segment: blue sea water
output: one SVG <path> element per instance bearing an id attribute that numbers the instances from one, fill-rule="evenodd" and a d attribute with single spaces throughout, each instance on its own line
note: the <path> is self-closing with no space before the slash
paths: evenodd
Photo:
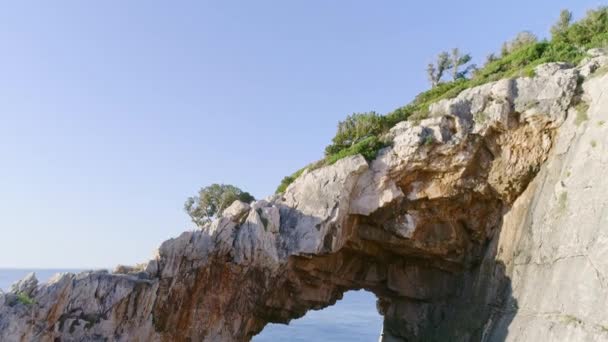
<path id="1" fill-rule="evenodd" d="M 270 324 L 258 335 L 253 338 L 253 342 L 289 341 L 298 342 L 321 341 L 355 341 L 359 342 L 378 341 L 382 325 L 382 318 L 378 313 L 376 307 L 376 299 L 373 294 L 365 291 L 350 291 L 345 293 L 343 298 L 333 306 L 317 311 L 310 311 L 302 318 L 291 321 L 289 325 L 275 324 Z"/>
<path id="2" fill-rule="evenodd" d="M 270 324 L 258 335 L 253 338 L 253 342 L 271 342 L 280 341 L 303 342 L 315 341 L 350 342 L 362 342 L 377 341 L 382 325 L 382 317 L 377 313 L 375 296 L 369 292 L 361 291 L 351 291 L 344 294 L 344 298 L 333 306 L 317 311 L 310 311 L 302 318 L 291 321 L 289 325 L 277 324 Z M 0 289 L 7 290 L 12 283 L 22 278 L 30 272 L 35 272 L 39 281 L 44 282 L 51 278 L 55 273 L 64 272 L 77 272 L 82 270 L 64 269 L 0 269 Z"/>

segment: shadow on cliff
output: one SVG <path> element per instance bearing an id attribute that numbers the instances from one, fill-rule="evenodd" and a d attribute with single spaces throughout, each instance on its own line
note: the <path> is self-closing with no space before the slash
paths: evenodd
<path id="1" fill-rule="evenodd" d="M 518 305 L 517 300 L 513 297 L 512 284 L 511 279 L 505 274 L 506 266 L 501 260 L 495 263 L 495 272 L 497 283 L 497 292 L 493 300 L 486 304 L 490 313 L 484 328 L 481 341 L 493 341 L 498 342 L 506 340 L 508 333 L 508 329 L 518 310 Z"/>
<path id="2" fill-rule="evenodd" d="M 283 282 L 278 282 L 272 297 L 273 305 L 263 305 L 257 313 L 262 320 L 258 333 L 267 322 L 286 323 L 291 319 L 302 317 L 309 309 L 319 310 L 335 304 L 347 290 L 364 289 L 374 293 L 378 299 L 378 310 L 384 317 L 382 342 L 420 341 L 437 342 L 441 341 L 484 342 L 498 342 L 506 340 L 508 328 L 518 309 L 516 300 L 512 295 L 512 288 L 506 265 L 496 258 L 500 228 L 497 228 L 482 248 L 482 257 L 473 262 L 464 270 L 453 272 L 435 268 L 414 258 L 397 257 L 393 254 L 380 254 L 372 257 L 368 254 L 361 254 L 361 245 L 354 251 L 347 246 L 335 254 L 303 258 L 292 258 L 289 269 L 293 274 Z"/>
<path id="3" fill-rule="evenodd" d="M 512 282 L 507 273 L 507 266 L 500 260 L 496 260 L 496 248 L 498 240 L 498 235 L 489 242 L 484 257 L 479 264 L 464 272 L 460 276 L 460 288 L 459 295 L 442 303 L 433 303 L 427 309 L 427 323 L 422 327 L 421 334 L 412 339 L 412 335 L 381 339 L 382 342 L 403 341 L 426 341 L 501 342 L 506 340 L 509 327 L 518 310 L 517 300 L 513 296 Z M 389 317 L 385 317 L 385 323 L 384 332 L 389 334 L 395 328 Z"/>

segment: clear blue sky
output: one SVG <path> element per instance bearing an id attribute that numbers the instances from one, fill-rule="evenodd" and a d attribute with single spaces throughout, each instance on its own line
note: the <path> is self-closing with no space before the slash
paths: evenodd
<path id="1" fill-rule="evenodd" d="M 582 0 L 450 1 L 119 1 L 17 1 L 3 3 L 0 9 L 0 245 L 0 267 L 108 267 L 120 263 L 134 263 L 147 259 L 160 242 L 192 227 L 182 209 L 183 201 L 201 186 L 216 182 L 233 183 L 261 198 L 273 192 L 281 178 L 322 155 L 323 147 L 331 140 L 337 122 L 351 112 L 374 110 L 384 113 L 408 102 L 414 95 L 428 87 L 424 69 L 439 51 L 457 46 L 481 60 L 522 29 L 544 36 L 562 8 L 570 8 L 578 16 L 603 2 Z"/>

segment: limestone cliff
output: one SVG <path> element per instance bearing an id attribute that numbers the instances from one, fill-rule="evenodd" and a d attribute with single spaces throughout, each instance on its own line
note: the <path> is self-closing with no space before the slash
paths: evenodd
<path id="1" fill-rule="evenodd" d="M 200 230 L 185 233 L 162 244 L 156 257 L 141 267 L 120 267 L 114 272 L 89 272 L 59 275 L 46 284 L 38 284 L 34 277 L 25 278 L 0 298 L 0 341 L 247 341 L 269 322 L 285 322 L 336 302 L 347 289 L 367 289 L 378 296 L 378 309 L 384 317 L 382 341 L 608 341 L 608 239 L 606 198 L 608 179 L 602 175 L 607 166 L 608 76 L 603 71 L 608 63 L 608 57 L 597 49 L 579 66 L 556 63 L 537 66 L 535 76 L 502 80 L 466 90 L 457 97 L 431 105 L 429 118 L 417 123 L 405 121 L 395 126 L 385 138 L 393 143 L 370 162 L 357 155 L 319 169 L 303 173 L 283 194 L 249 204 L 235 202 L 221 217 Z"/>

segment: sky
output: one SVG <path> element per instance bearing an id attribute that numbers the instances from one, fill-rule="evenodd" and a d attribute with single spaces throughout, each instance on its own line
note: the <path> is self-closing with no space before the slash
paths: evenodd
<path id="1" fill-rule="evenodd" d="M 183 202 L 201 187 L 214 183 L 233 183 L 260 199 L 274 192 L 282 177 L 319 158 L 334 134 L 337 122 L 352 113 L 374 110 L 383 114 L 409 102 L 416 94 L 429 88 L 424 69 L 440 51 L 457 47 L 472 54 L 478 64 L 519 31 L 529 30 L 544 38 L 563 7 L 572 10 L 577 18 L 603 2 L 583 0 L 439 1 L 337 1 L 315 0 L 273 1 L 13 1 L 0 4 L 0 218 L 0 267 L 23 268 L 105 268 L 148 260 L 162 241 L 194 227 L 183 210 Z"/>

